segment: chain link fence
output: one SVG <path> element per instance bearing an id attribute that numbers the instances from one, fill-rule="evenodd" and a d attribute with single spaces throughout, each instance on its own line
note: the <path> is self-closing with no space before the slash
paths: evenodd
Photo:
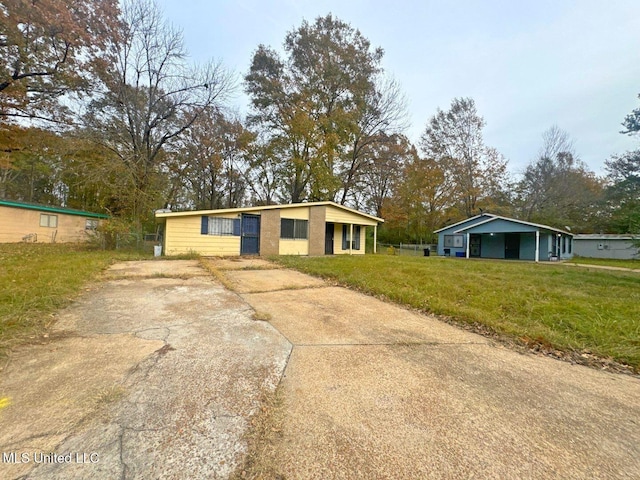
<path id="1" fill-rule="evenodd" d="M 437 255 L 437 244 L 395 244 L 377 243 L 377 252 L 381 254 L 413 256 L 424 256 Z"/>

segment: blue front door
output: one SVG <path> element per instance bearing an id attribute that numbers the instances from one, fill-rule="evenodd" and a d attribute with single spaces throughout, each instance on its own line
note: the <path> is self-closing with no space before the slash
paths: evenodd
<path id="1" fill-rule="evenodd" d="M 260 233 L 260 216 L 256 215 L 242 215 L 241 230 L 241 255 L 259 255 Z"/>

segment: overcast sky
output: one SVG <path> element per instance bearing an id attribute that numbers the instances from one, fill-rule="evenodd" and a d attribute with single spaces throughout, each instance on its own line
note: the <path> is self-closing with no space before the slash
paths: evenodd
<path id="1" fill-rule="evenodd" d="M 540 148 L 542 132 L 555 124 L 570 134 L 581 158 L 597 173 L 603 173 L 604 161 L 612 155 L 640 147 L 640 139 L 620 134 L 622 119 L 640 104 L 640 0 L 439 0 L 334 1 L 308 0 L 157 0 L 167 18 L 184 32 L 187 47 L 194 61 L 203 62 L 212 58 L 219 59 L 241 78 L 248 70 L 253 52 L 260 43 L 280 50 L 286 33 L 300 26 L 303 19 L 310 21 L 330 13 L 355 27 L 376 46 L 384 48 L 383 66 L 401 85 L 408 101 L 411 126 L 406 133 L 416 143 L 428 120 L 438 108 L 447 109 L 454 97 L 472 97 L 486 122 L 485 142 L 507 156 L 512 173 L 520 173 Z M 235 102 L 241 113 L 247 113 L 248 100 L 241 92 Z"/>

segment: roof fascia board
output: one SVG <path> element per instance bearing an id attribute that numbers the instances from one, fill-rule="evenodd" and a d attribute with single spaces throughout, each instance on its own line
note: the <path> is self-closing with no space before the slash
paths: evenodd
<path id="1" fill-rule="evenodd" d="M 491 214 L 481 214 L 466 219 L 453 224 L 434 231 L 434 233 L 438 233 L 440 232 L 462 224 L 473 220 L 484 216 L 495 216 Z"/>
<path id="2" fill-rule="evenodd" d="M 200 210 L 177 212 L 155 212 L 156 218 L 165 218 L 196 215 L 206 215 L 235 214 L 253 211 L 257 211 L 277 209 L 283 209 L 320 206 L 330 206 L 338 208 L 363 217 L 368 218 L 377 222 L 383 223 L 384 219 L 379 218 L 351 208 L 340 205 L 334 202 L 326 201 L 322 202 L 314 202 L 290 204 L 278 205 L 272 205 L 252 207 L 242 207 L 227 209 L 205 210 Z"/>
<path id="3" fill-rule="evenodd" d="M 0 206 L 4 206 L 8 207 L 17 208 L 47 212 L 87 217 L 107 219 L 110 217 L 105 214 L 95 213 L 71 209 L 67 209 L 60 207 L 43 206 L 12 201 L 0 200 Z"/>

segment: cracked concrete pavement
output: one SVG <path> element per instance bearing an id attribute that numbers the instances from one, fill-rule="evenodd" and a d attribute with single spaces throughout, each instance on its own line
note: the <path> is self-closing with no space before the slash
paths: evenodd
<path id="1" fill-rule="evenodd" d="M 263 446 L 262 458 L 272 477 L 303 479 L 400 478 L 553 479 L 640 479 L 640 380 L 634 377 L 600 371 L 541 356 L 515 352 L 488 339 L 394 305 L 287 270 L 270 270 L 267 261 L 248 265 L 212 261 L 241 296 L 294 345 L 281 385 L 282 401 L 277 414 L 279 438 Z"/>
<path id="2" fill-rule="evenodd" d="M 226 290 L 194 261 L 162 261 L 116 263 L 105 275 L 105 281 L 95 285 L 68 308 L 60 312 L 55 327 L 43 344 L 23 346 L 14 352 L 0 379 L 0 395 L 11 397 L 11 405 L 0 412 L 0 452 L 16 452 L 25 463 L 0 462 L 0 478 L 56 479 L 171 478 L 226 478 L 242 461 L 247 446 L 243 438 L 250 417 L 260 405 L 261 395 L 273 391 L 280 380 L 291 346 L 270 324 L 253 320 L 253 310 L 235 294 Z M 40 453 L 72 454 L 68 463 L 37 463 Z"/>
<path id="3" fill-rule="evenodd" d="M 247 448 L 244 436 L 263 396 L 279 388 L 282 401 L 273 405 L 274 436 L 253 453 L 253 460 L 268 467 L 266 478 L 313 479 L 336 478 L 524 478 L 589 479 L 640 478 L 640 380 L 533 355 L 514 352 L 486 338 L 456 328 L 431 318 L 272 264 L 259 258 L 209 260 L 234 291 L 225 289 L 194 261 L 128 262 L 114 265 L 105 276 L 62 313 L 48 339 L 17 349 L 0 377 L 0 396 L 11 396 L 12 404 L 0 412 L 0 447 L 2 452 L 86 454 L 67 463 L 0 463 L 0 478 L 58 479 L 77 478 L 227 478 L 244 460 Z M 255 474 L 247 465 L 247 477 Z"/>

